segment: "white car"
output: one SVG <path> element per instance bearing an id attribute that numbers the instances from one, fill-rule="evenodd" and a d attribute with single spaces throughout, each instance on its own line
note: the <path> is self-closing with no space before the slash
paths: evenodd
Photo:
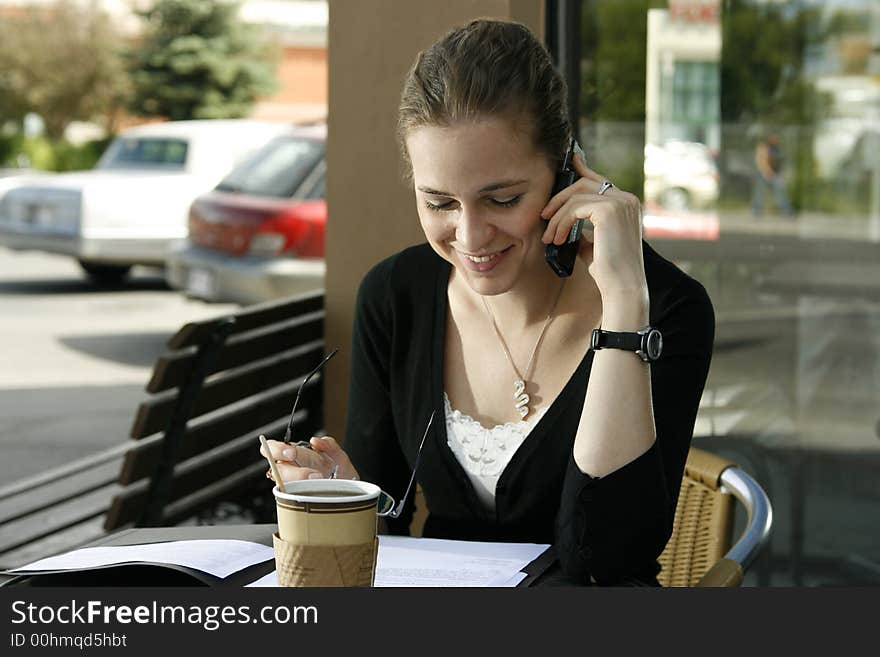
<path id="1" fill-rule="evenodd" d="M 703 144 L 697 142 L 671 141 L 665 143 L 662 147 L 654 144 L 646 144 L 644 165 L 645 183 L 644 192 L 646 203 L 658 205 L 667 211 L 684 211 L 711 207 L 719 198 L 719 172 L 710 150 Z"/>
<path id="2" fill-rule="evenodd" d="M 241 120 L 205 120 L 156 123 L 129 129 L 114 140 L 93 170 L 47 175 L 14 177 L 0 197 L 0 244 L 13 249 L 31 249 L 69 255 L 77 259 L 88 274 L 98 282 L 116 282 L 122 279 L 134 264 L 162 266 L 171 247 L 186 238 L 189 206 L 195 198 L 214 187 L 234 166 L 273 138 L 290 130 L 286 124 Z"/>

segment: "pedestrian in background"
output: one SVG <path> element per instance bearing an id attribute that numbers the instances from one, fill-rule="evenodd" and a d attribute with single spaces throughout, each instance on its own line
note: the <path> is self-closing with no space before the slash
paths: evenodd
<path id="1" fill-rule="evenodd" d="M 781 146 L 781 136 L 775 131 L 769 133 L 756 144 L 754 159 L 756 170 L 754 178 L 752 193 L 752 215 L 757 218 L 762 216 L 764 208 L 764 194 L 766 188 L 771 188 L 777 208 L 786 217 L 792 217 L 794 213 L 786 192 L 783 174 L 784 160 L 784 153 Z"/>

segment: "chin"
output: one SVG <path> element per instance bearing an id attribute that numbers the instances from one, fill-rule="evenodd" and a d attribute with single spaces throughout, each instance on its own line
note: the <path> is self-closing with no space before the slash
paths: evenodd
<path id="1" fill-rule="evenodd" d="M 506 293 L 513 287 L 510 281 L 495 278 L 491 279 L 483 277 L 476 277 L 470 276 L 468 272 L 462 272 L 468 285 L 473 291 L 482 296 L 494 296 Z"/>
<path id="2" fill-rule="evenodd" d="M 479 294 L 485 296 L 493 296 L 506 293 L 515 287 L 517 282 L 525 271 L 526 263 L 520 260 L 511 260 L 503 263 L 495 270 L 488 274 L 476 272 L 459 263 L 457 254 L 452 253 L 452 263 L 458 273 L 467 283 L 470 288 Z"/>

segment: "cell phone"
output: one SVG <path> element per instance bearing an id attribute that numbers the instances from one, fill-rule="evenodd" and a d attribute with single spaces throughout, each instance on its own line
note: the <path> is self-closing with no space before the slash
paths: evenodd
<path id="1" fill-rule="evenodd" d="M 561 278 L 570 276 L 573 272 L 579 249 L 579 244 L 583 227 L 583 219 L 574 222 L 564 245 L 548 244 L 545 248 L 545 260 L 554 272 Z M 561 191 L 575 182 L 579 177 L 574 168 L 573 159 L 576 152 L 582 152 L 573 137 L 570 142 L 560 167 L 557 171 L 551 194 L 551 198 Z"/>

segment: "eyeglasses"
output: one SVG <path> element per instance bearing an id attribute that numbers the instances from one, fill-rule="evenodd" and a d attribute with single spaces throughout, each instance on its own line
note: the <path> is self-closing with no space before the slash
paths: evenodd
<path id="1" fill-rule="evenodd" d="M 434 418 L 436 411 L 432 411 L 419 446 L 409 482 L 402 498 L 396 504 L 393 498 L 384 491 L 380 491 L 379 508 L 378 515 L 396 519 L 402 514 L 404 506 L 413 485 L 420 461 L 422 450 Z M 326 364 L 340 349 L 336 348 L 328 355 L 308 374 L 299 388 L 293 406 L 283 440 L 285 444 L 291 444 L 292 428 L 295 413 L 302 391 L 310 379 L 323 368 Z M 338 465 L 328 456 L 321 454 L 321 456 L 332 463 L 329 478 L 335 480 L 338 470 Z M 316 453 L 308 441 L 299 441 L 292 444 L 298 447 L 309 449 Z"/>
<path id="2" fill-rule="evenodd" d="M 380 494 L 380 508 L 378 515 L 395 519 L 402 514 L 404 506 L 414 482 L 420 461 L 422 450 L 436 411 L 432 411 L 422 439 L 418 449 L 410 479 L 404 495 L 395 506 L 393 498 L 382 490 Z"/>

